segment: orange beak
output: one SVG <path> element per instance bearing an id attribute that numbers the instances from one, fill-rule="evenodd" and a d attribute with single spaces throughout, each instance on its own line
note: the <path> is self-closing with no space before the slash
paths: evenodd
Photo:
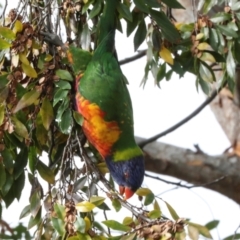
<path id="1" fill-rule="evenodd" d="M 126 200 L 130 198 L 134 195 L 134 190 L 133 192 L 130 188 L 122 186 L 119 186 L 119 191 L 122 196 L 124 196 L 125 194 L 124 200 Z"/>

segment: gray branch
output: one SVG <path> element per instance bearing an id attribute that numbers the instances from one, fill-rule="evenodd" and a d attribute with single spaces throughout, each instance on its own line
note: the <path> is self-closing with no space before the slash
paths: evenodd
<path id="1" fill-rule="evenodd" d="M 232 155 L 225 153 L 221 155 L 213 156 L 208 155 L 200 151 L 194 151 L 159 142 L 154 142 L 147 145 L 143 149 L 146 155 L 145 160 L 145 166 L 147 171 L 172 176 L 196 185 L 203 185 L 205 187 L 218 192 L 228 197 L 238 203 L 240 203 L 240 163 L 240 159 L 236 155 Z M 138 143 L 147 139 L 137 138 Z M 222 179 L 219 181 L 214 181 L 217 179 Z M 204 184 L 206 183 L 212 183 L 210 184 Z"/>

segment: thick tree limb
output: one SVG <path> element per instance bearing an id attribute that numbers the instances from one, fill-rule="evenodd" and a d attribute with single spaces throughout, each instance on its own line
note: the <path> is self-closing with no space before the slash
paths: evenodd
<path id="1" fill-rule="evenodd" d="M 145 166 L 147 171 L 172 176 L 186 181 L 193 184 L 199 185 L 203 185 L 206 183 L 212 183 L 204 186 L 205 187 L 216 191 L 230 198 L 240 204 L 240 174 L 239 176 L 240 168 L 240 160 L 235 154 L 234 156 L 226 153 L 218 156 L 211 156 L 199 151 L 195 152 L 191 150 L 178 147 L 158 142 L 153 142 L 144 147 L 144 151 L 146 154 Z M 137 142 L 145 141 L 141 138 L 136 138 Z M 224 178 L 219 181 L 214 181 L 220 178 Z"/>

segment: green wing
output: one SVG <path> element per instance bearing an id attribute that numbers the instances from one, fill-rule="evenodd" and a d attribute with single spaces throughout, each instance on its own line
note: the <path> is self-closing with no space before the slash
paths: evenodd
<path id="1" fill-rule="evenodd" d="M 82 96 L 87 99 L 92 103 L 96 103 L 105 114 L 104 119 L 107 121 L 116 121 L 118 124 L 122 132 L 118 141 L 114 147 L 118 149 L 120 148 L 124 149 L 126 147 L 133 147 L 130 145 L 135 145 L 133 129 L 133 117 L 131 100 L 129 94 L 125 81 L 125 78 L 121 70 L 115 57 L 110 53 L 104 53 L 101 58 L 96 61 L 91 61 L 81 81 L 81 88 L 79 89 Z"/>

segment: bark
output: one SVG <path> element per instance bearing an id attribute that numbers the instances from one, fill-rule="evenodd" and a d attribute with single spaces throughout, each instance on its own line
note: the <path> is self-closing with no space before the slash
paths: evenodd
<path id="1" fill-rule="evenodd" d="M 235 75 L 236 86 L 234 94 L 232 94 L 228 88 L 224 88 L 212 102 L 210 106 L 216 118 L 232 145 L 232 147 L 231 151 L 240 156 L 240 100 L 240 71 L 239 66 L 236 70 L 236 77 Z M 219 75 L 222 74 L 220 71 Z M 219 77 L 221 76 L 216 76 Z"/>
<path id="2" fill-rule="evenodd" d="M 196 185 L 203 185 L 205 187 L 218 192 L 226 196 L 240 204 L 240 174 L 239 176 L 240 168 L 240 160 L 237 155 L 226 153 L 216 156 L 211 156 L 199 151 L 194 152 L 194 151 L 159 142 L 154 142 L 144 146 L 145 158 L 145 164 L 146 170 L 159 174 L 169 175 Z M 137 142 L 141 142 L 147 139 L 137 138 Z M 214 181 L 224 176 L 226 177 L 218 181 Z"/>

